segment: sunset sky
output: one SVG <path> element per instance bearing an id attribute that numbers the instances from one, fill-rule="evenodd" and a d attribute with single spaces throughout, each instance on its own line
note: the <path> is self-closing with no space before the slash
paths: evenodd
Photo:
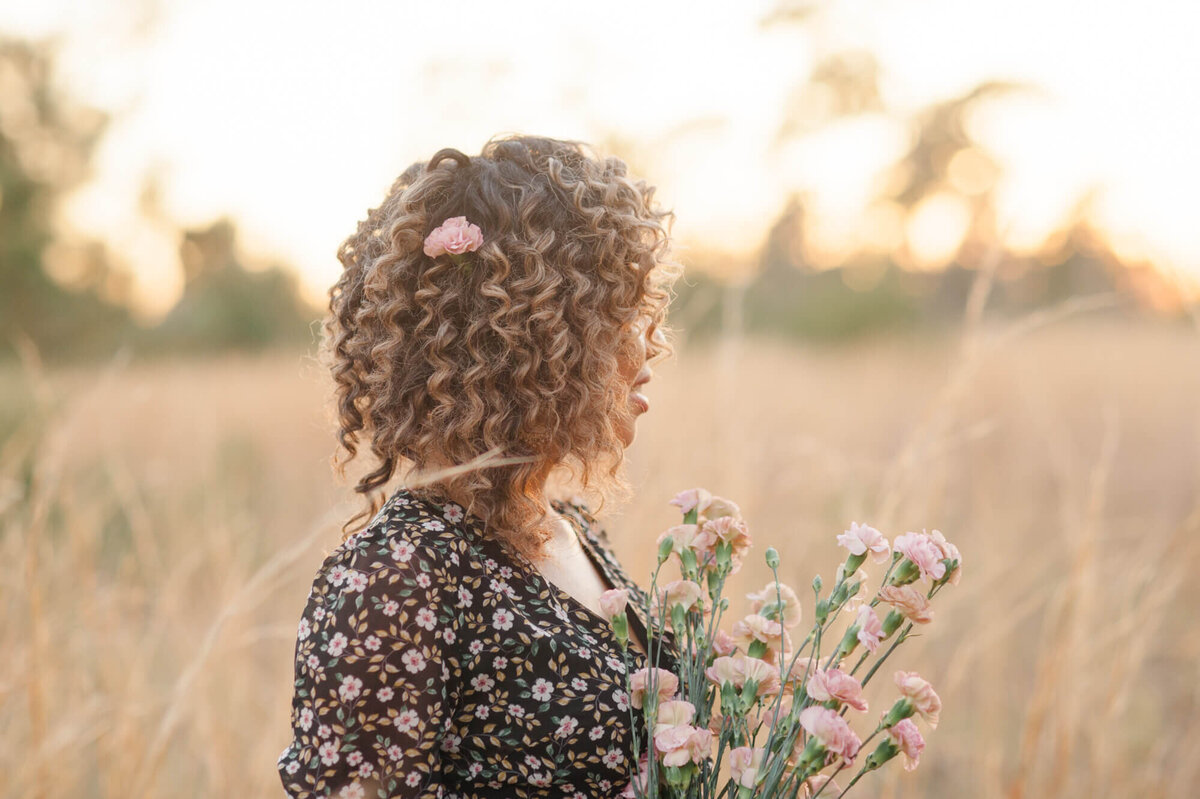
<path id="1" fill-rule="evenodd" d="M 819 56 L 853 47 L 871 50 L 882 63 L 884 102 L 901 114 L 953 96 L 986 79 L 1019 80 L 1042 89 L 995 102 L 971 120 L 974 133 L 1007 167 L 999 187 L 1000 221 L 1016 248 L 1035 247 L 1088 188 L 1098 189 L 1097 218 L 1119 252 L 1154 257 L 1166 269 L 1200 278 L 1200 237 L 1195 190 L 1200 183 L 1200 105 L 1194 95 L 1200 72 L 1200 5 L 1169 0 L 1131 2 L 884 0 L 836 3 L 808 26 L 759 26 L 774 2 L 415 2 L 109 1 L 42 0 L 0 7 L 0 32 L 64 37 L 62 79 L 69 92 L 116 115 L 97 159 L 95 179 L 63 209 L 72 227 L 107 239 L 136 276 L 143 307 L 160 312 L 177 296 L 180 278 L 173 234 L 140 214 L 138 196 L 151 174 L 161 182 L 163 210 L 176 224 L 202 225 L 225 213 L 236 219 L 248 250 L 295 265 L 311 298 L 320 298 L 337 275 L 336 246 L 405 166 L 449 145 L 473 154 L 492 133 L 513 131 L 629 144 L 634 163 L 678 215 L 675 233 L 689 247 L 712 246 L 734 254 L 754 250 L 791 190 L 807 190 L 816 205 L 818 232 L 834 248 L 861 235 L 863 204 L 877 186 L 878 173 L 905 150 L 907 131 L 894 116 L 869 115 L 840 122 L 782 148 L 772 148 L 787 97 Z M 923 237 L 954 240 L 955 209 L 930 206 Z"/>

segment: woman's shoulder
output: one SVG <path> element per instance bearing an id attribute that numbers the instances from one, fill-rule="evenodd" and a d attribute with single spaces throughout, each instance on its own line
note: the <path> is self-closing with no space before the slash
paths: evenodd
<path id="1" fill-rule="evenodd" d="M 317 583 L 324 581 L 344 590 L 359 585 L 378 582 L 375 578 L 385 573 L 420 572 L 442 582 L 454 582 L 465 551 L 466 539 L 473 533 L 463 525 L 464 515 L 459 507 L 450 503 L 442 505 L 419 498 L 402 488 L 390 496 L 376 514 L 363 529 L 349 536 L 327 555 L 316 578 Z"/>

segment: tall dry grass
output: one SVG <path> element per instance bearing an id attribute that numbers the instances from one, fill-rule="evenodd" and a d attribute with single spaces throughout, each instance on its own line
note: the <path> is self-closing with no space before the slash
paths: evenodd
<path id="1" fill-rule="evenodd" d="M 864 780 L 859 793 L 892 797 L 1002 797 L 1193 796 L 1200 771 L 1198 580 L 1200 573 L 1200 350 L 1192 330 L 1066 315 L 999 326 L 987 324 L 977 310 L 968 313 L 965 340 L 901 338 L 836 348 L 804 349 L 735 337 L 711 352 L 682 347 L 676 361 L 660 366 L 629 462 L 639 499 L 604 519 L 624 562 L 638 579 L 650 574 L 647 538 L 678 519 L 665 501 L 682 488 L 700 484 L 741 503 L 760 553 L 769 542 L 781 550 L 784 579 L 802 588 L 818 570 L 829 580 L 840 555 L 832 538 L 852 521 L 871 522 L 891 536 L 909 529 L 939 528 L 964 552 L 964 582 L 942 594 L 934 625 L 897 653 L 896 665 L 920 671 L 937 685 L 946 707 L 918 771 L 891 770 Z M 323 408 L 326 384 L 307 358 L 284 356 L 148 366 L 116 362 L 103 369 L 43 373 L 32 356 L 0 377 L 0 563 L 0 794 L 21 797 L 279 796 L 274 761 L 287 742 L 294 630 L 313 574 L 355 504 L 348 489 L 334 484 L 328 464 L 333 438 Z M 738 592 L 759 588 L 770 574 L 756 559 L 735 579 Z M 888 704 L 886 680 L 878 680 L 872 711 Z"/>

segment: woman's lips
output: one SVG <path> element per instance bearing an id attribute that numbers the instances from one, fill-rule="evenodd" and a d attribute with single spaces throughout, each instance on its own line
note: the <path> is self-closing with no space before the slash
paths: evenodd
<path id="1" fill-rule="evenodd" d="M 630 400 L 640 408 L 643 413 L 649 410 L 650 406 L 648 397 L 640 391 L 634 391 L 630 393 Z"/>

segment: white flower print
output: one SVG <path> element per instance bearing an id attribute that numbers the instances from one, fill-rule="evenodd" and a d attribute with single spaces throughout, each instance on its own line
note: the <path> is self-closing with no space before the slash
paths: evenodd
<path id="1" fill-rule="evenodd" d="M 422 526 L 425 530 L 432 531 L 441 531 L 445 529 L 445 523 L 438 519 L 430 519 L 423 522 Z"/>
<path id="2" fill-rule="evenodd" d="M 615 656 L 610 655 L 606 658 L 606 662 L 610 668 L 620 673 L 624 674 L 626 670 L 625 664 L 622 660 L 615 657 Z"/>
<path id="3" fill-rule="evenodd" d="M 611 768 L 615 768 L 625 759 L 619 749 L 611 748 L 606 753 L 603 758 L 603 762 Z"/>
<path id="4" fill-rule="evenodd" d="M 468 773 L 473 777 L 477 776 L 481 773 L 483 768 L 482 764 L 476 762 L 472 762 L 468 768 Z"/>
<path id="5" fill-rule="evenodd" d="M 426 661 L 423 655 L 418 650 L 409 650 L 400 658 L 409 672 L 415 674 L 425 669 Z"/>
<path id="6" fill-rule="evenodd" d="M 393 600 L 390 600 L 385 603 L 382 609 L 382 613 L 386 616 L 390 617 L 395 616 L 399 609 L 399 603 Z"/>
<path id="7" fill-rule="evenodd" d="M 489 557 L 484 561 L 485 569 L 489 572 L 496 571 L 498 565 L 496 561 Z"/>
<path id="8" fill-rule="evenodd" d="M 423 588 L 428 588 L 431 584 L 431 577 L 426 573 L 422 572 L 416 576 L 416 583 Z"/>
<path id="9" fill-rule="evenodd" d="M 548 774 L 536 772 L 529 776 L 530 785 L 531 784 L 537 787 L 544 787 L 550 785 L 550 778 Z"/>
<path id="10" fill-rule="evenodd" d="M 315 608 L 312 614 L 314 620 L 319 621 L 323 620 L 326 614 L 325 608 L 317 606 L 319 607 Z"/>
<path id="11" fill-rule="evenodd" d="M 464 511 L 459 505 L 452 503 L 448 503 L 443 508 L 445 519 L 454 525 L 464 518 Z"/>
<path id="12" fill-rule="evenodd" d="M 335 586 L 340 586 L 345 579 L 347 570 L 345 566 L 341 564 L 337 564 L 329 571 L 328 576 L 329 582 Z"/>
<path id="13" fill-rule="evenodd" d="M 311 625 L 307 617 L 301 619 L 298 629 L 297 637 L 301 642 L 307 639 L 311 633 Z"/>
<path id="14" fill-rule="evenodd" d="M 364 590 L 368 583 L 367 575 L 357 570 L 347 570 L 345 577 L 346 586 L 342 589 L 347 592 L 360 592 Z"/>
<path id="15" fill-rule="evenodd" d="M 480 719 L 487 719 L 490 711 L 488 705 L 480 703 L 475 707 L 475 716 Z"/>
<path id="16" fill-rule="evenodd" d="M 500 671 L 506 668 L 508 664 L 508 659 L 503 656 L 497 656 L 493 661 L 493 669 L 496 671 Z"/>
<path id="17" fill-rule="evenodd" d="M 484 647 L 483 642 L 475 638 L 470 644 L 468 648 L 472 655 L 477 655 Z"/>
<path id="18" fill-rule="evenodd" d="M 310 729 L 314 719 L 314 711 L 310 708 L 306 707 L 301 709 L 299 716 L 298 723 L 302 730 L 307 731 Z"/>
<path id="19" fill-rule="evenodd" d="M 306 660 L 306 664 L 310 670 L 316 670 L 320 664 L 320 658 L 315 654 L 310 654 Z"/>
<path id="20" fill-rule="evenodd" d="M 390 546 L 393 560 L 402 563 L 408 563 L 415 551 L 415 546 L 412 542 L 405 540 L 393 541 Z"/>
<path id="21" fill-rule="evenodd" d="M 454 643 L 457 637 L 453 629 L 448 627 L 443 630 L 442 636 L 445 643 L 449 645 Z"/>
<path id="22" fill-rule="evenodd" d="M 332 732 L 332 728 L 326 724 L 321 724 L 318 728 L 318 737 L 323 738 L 329 738 Z"/>
<path id="23" fill-rule="evenodd" d="M 612 782 L 607 779 L 603 779 L 598 782 L 598 786 L 602 791 L 606 792 L 610 790 L 612 786 Z"/>
<path id="24" fill-rule="evenodd" d="M 338 795 L 339 799 L 363 799 L 365 795 L 365 791 L 363 787 L 359 782 L 355 781 L 341 788 Z"/>
<path id="25" fill-rule="evenodd" d="M 416 623 L 418 626 L 431 631 L 437 626 L 437 620 L 436 613 L 430 608 L 426 607 L 421 609 L 416 616 Z"/>
<path id="26" fill-rule="evenodd" d="M 400 746 L 393 744 L 386 749 L 389 760 L 398 761 L 402 759 L 404 751 Z"/>
<path id="27" fill-rule="evenodd" d="M 538 678 L 532 688 L 532 695 L 535 700 L 542 702 L 547 701 L 551 696 L 553 692 L 553 686 L 549 681 L 543 678 Z"/>
<path id="28" fill-rule="evenodd" d="M 504 608 L 498 608 L 493 615 L 493 627 L 498 630 L 508 631 L 513 625 L 514 616 L 512 612 Z"/>
<path id="29" fill-rule="evenodd" d="M 462 740 L 461 736 L 449 734 L 442 738 L 441 750 L 451 754 L 457 754 L 459 750 Z"/>
<path id="30" fill-rule="evenodd" d="M 519 719 L 524 718 L 526 714 L 524 707 L 520 705 L 510 705 L 507 710 L 510 715 Z"/>
<path id="31" fill-rule="evenodd" d="M 589 739 L 594 741 L 599 739 L 599 738 L 603 737 L 605 731 L 602 726 L 595 726 L 589 731 L 588 735 Z"/>
<path id="32" fill-rule="evenodd" d="M 455 607 L 464 608 L 472 607 L 473 601 L 473 595 L 468 589 L 461 587 L 457 591 L 458 599 L 458 603 Z"/>
<path id="33" fill-rule="evenodd" d="M 586 660 L 591 658 L 591 650 L 586 647 L 581 647 L 577 650 L 577 654 L 582 658 Z"/>
<path id="34" fill-rule="evenodd" d="M 578 722 L 574 717 L 566 716 L 561 721 L 555 733 L 555 737 L 563 738 L 568 737 L 578 728 Z"/>
<path id="35" fill-rule="evenodd" d="M 343 653 L 349 641 L 343 633 L 337 632 L 327 645 L 326 649 L 329 654 L 334 657 L 338 657 Z"/>
<path id="36" fill-rule="evenodd" d="M 374 635 L 369 635 L 363 644 L 365 648 L 371 651 L 376 651 L 380 648 L 381 642 L 379 638 Z"/>
<path id="37" fill-rule="evenodd" d="M 394 691 L 390 686 L 386 686 L 376 691 L 375 696 L 382 702 L 389 702 L 394 696 Z"/>
<path id="38" fill-rule="evenodd" d="M 483 692 L 490 691 L 494 684 L 494 680 L 486 674 L 479 674 L 471 680 L 471 685 L 476 691 Z"/>
<path id="39" fill-rule="evenodd" d="M 555 606 L 554 611 L 555 616 L 563 623 L 569 623 L 570 619 L 568 614 L 565 609 L 560 606 Z"/>
<path id="40" fill-rule="evenodd" d="M 300 765 L 298 761 L 294 760 L 287 764 L 286 773 L 290 775 L 294 775 L 299 769 Z"/>
<path id="41" fill-rule="evenodd" d="M 317 750 L 323 764 L 327 766 L 335 764 L 339 758 L 337 750 L 337 744 L 331 740 L 327 740 Z"/>
<path id="42" fill-rule="evenodd" d="M 342 681 L 339 690 L 339 698 L 344 702 L 350 702 L 357 698 L 361 693 L 362 683 L 361 679 L 353 676 L 346 676 Z"/>
<path id="43" fill-rule="evenodd" d="M 512 578 L 514 572 L 512 568 L 508 566 L 502 566 L 499 571 L 500 575 L 503 579 L 508 580 Z"/>
<path id="44" fill-rule="evenodd" d="M 618 709 L 623 712 L 629 710 L 629 695 L 624 689 L 618 689 L 613 692 L 612 696 L 617 705 Z"/>
<path id="45" fill-rule="evenodd" d="M 405 783 L 410 787 L 414 787 L 420 783 L 423 775 L 419 772 L 409 772 L 405 779 Z"/>
<path id="46" fill-rule="evenodd" d="M 394 721 L 394 725 L 396 729 L 402 732 L 407 732 L 416 727 L 420 720 L 419 714 L 415 710 L 407 709 L 399 714 Z"/>
<path id="47" fill-rule="evenodd" d="M 571 682 L 572 688 L 576 691 L 583 691 L 587 686 L 586 681 L 580 678 L 574 678 Z"/>
<path id="48" fill-rule="evenodd" d="M 361 752 L 356 750 L 349 753 L 346 759 L 348 764 L 352 766 L 357 765 L 363 761 L 363 756 Z"/>
<path id="49" fill-rule="evenodd" d="M 357 772 L 358 776 L 365 779 L 371 777 L 375 768 L 371 762 L 367 761 L 362 763 L 359 767 Z"/>
<path id="50" fill-rule="evenodd" d="M 534 755 L 527 755 L 524 759 L 525 764 L 531 768 L 537 769 L 543 764 L 540 758 Z"/>

